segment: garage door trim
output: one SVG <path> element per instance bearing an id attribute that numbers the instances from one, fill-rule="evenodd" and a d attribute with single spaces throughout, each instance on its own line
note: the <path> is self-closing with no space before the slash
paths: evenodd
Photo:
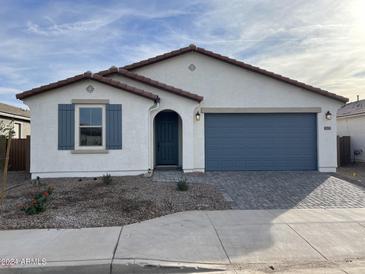
<path id="1" fill-rule="evenodd" d="M 207 113 L 205 116 L 204 137 L 205 143 L 205 171 L 225 170 L 229 171 L 248 170 L 318 170 L 317 127 L 317 117 L 316 113 Z"/>

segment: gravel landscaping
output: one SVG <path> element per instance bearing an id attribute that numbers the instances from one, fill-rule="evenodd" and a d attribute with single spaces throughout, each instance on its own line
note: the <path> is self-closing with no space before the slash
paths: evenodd
<path id="1" fill-rule="evenodd" d="M 149 178 L 141 176 L 132 176 L 128 177 L 113 177 L 112 183 L 108 185 L 104 184 L 101 178 L 83 178 L 80 182 L 78 178 L 46 179 L 41 180 L 41 186 L 36 186 L 28 182 L 9 191 L 1 211 L 0 220 L 0 229 L 56 228 L 73 228 L 107 226 L 117 226 L 129 224 L 177 212 L 189 210 L 218 210 L 232 208 L 229 202 L 225 201 L 221 193 L 212 185 L 198 183 L 189 185 L 189 191 L 176 191 L 176 183 L 164 183 L 154 182 Z M 45 211 L 34 215 L 28 215 L 20 208 L 26 204 L 31 203 L 34 194 L 47 190 L 49 186 L 54 190 L 48 198 Z"/>

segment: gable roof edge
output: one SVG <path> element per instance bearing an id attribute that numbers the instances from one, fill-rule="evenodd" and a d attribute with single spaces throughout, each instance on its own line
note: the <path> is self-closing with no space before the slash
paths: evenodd
<path id="1" fill-rule="evenodd" d="M 210 57 L 239 67 L 245 69 L 267 76 L 273 79 L 281 81 L 304 89 L 332 99 L 334 99 L 345 103 L 349 101 L 349 99 L 345 97 L 329 92 L 320 88 L 315 87 L 279 74 L 266 70 L 256 66 L 251 65 L 235 59 L 225 56 L 219 54 L 191 44 L 187 47 L 182 48 L 144 60 L 124 66 L 123 69 L 130 70 L 136 69 L 145 66 L 159 62 L 177 56 L 184 54 L 188 52 L 197 52 Z"/>
<path id="2" fill-rule="evenodd" d="M 159 96 L 149 92 L 119 82 L 102 76 L 97 74 L 93 74 L 90 72 L 86 72 L 60 81 L 55 82 L 35 88 L 16 94 L 16 98 L 22 100 L 26 98 L 46 92 L 54 89 L 63 87 L 76 82 L 83 80 L 93 80 L 125 91 L 156 101 L 160 100 Z"/>
<path id="3" fill-rule="evenodd" d="M 127 70 L 123 68 L 111 67 L 110 69 L 98 72 L 97 74 L 104 76 L 115 74 L 119 74 L 120 75 L 139 82 L 155 87 L 180 96 L 200 102 L 204 99 L 204 97 L 184 90 L 158 81 L 139 74 Z"/>

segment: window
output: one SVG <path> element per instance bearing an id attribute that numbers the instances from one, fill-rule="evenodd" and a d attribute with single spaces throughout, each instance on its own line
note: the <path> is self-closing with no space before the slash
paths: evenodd
<path id="1" fill-rule="evenodd" d="M 80 105 L 76 107 L 76 132 L 75 136 L 76 140 L 76 147 L 79 149 L 88 148 L 86 149 L 95 148 L 105 148 L 105 107 L 101 105 Z"/>
<path id="2" fill-rule="evenodd" d="M 84 108 L 80 108 L 79 115 L 79 123 L 80 131 L 79 146 L 102 146 L 102 108 L 94 108 L 86 107 Z"/>

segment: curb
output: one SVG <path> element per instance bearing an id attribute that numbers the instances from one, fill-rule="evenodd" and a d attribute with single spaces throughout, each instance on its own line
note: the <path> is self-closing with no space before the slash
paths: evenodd
<path id="1" fill-rule="evenodd" d="M 79 273 L 82 274 L 110 274 L 111 259 L 106 260 L 98 260 L 76 261 L 48 262 L 46 265 L 18 265 L 6 267 L 0 267 L 0 274 L 17 273 L 31 274 L 44 273 L 49 273 L 62 274 L 60 273 L 75 274 Z"/>
<path id="2" fill-rule="evenodd" d="M 112 269 L 111 273 L 162 273 L 203 273 L 211 272 L 218 273 L 226 271 L 228 266 L 221 264 L 197 263 L 185 262 L 163 261 L 158 260 L 138 259 L 114 259 L 112 263 Z"/>
<path id="3" fill-rule="evenodd" d="M 227 270 L 227 265 L 212 264 L 196 263 L 163 261 L 143 259 L 115 259 L 111 260 L 106 260 L 69 261 L 57 262 L 47 262 L 47 265 L 20 265 L 5 267 L 0 267 L 0 274 L 17 273 L 31 274 L 42 273 L 54 273 L 59 274 L 63 273 L 72 274 L 87 274 L 136 273 L 162 273 L 160 274 L 169 273 L 221 273 Z"/>

